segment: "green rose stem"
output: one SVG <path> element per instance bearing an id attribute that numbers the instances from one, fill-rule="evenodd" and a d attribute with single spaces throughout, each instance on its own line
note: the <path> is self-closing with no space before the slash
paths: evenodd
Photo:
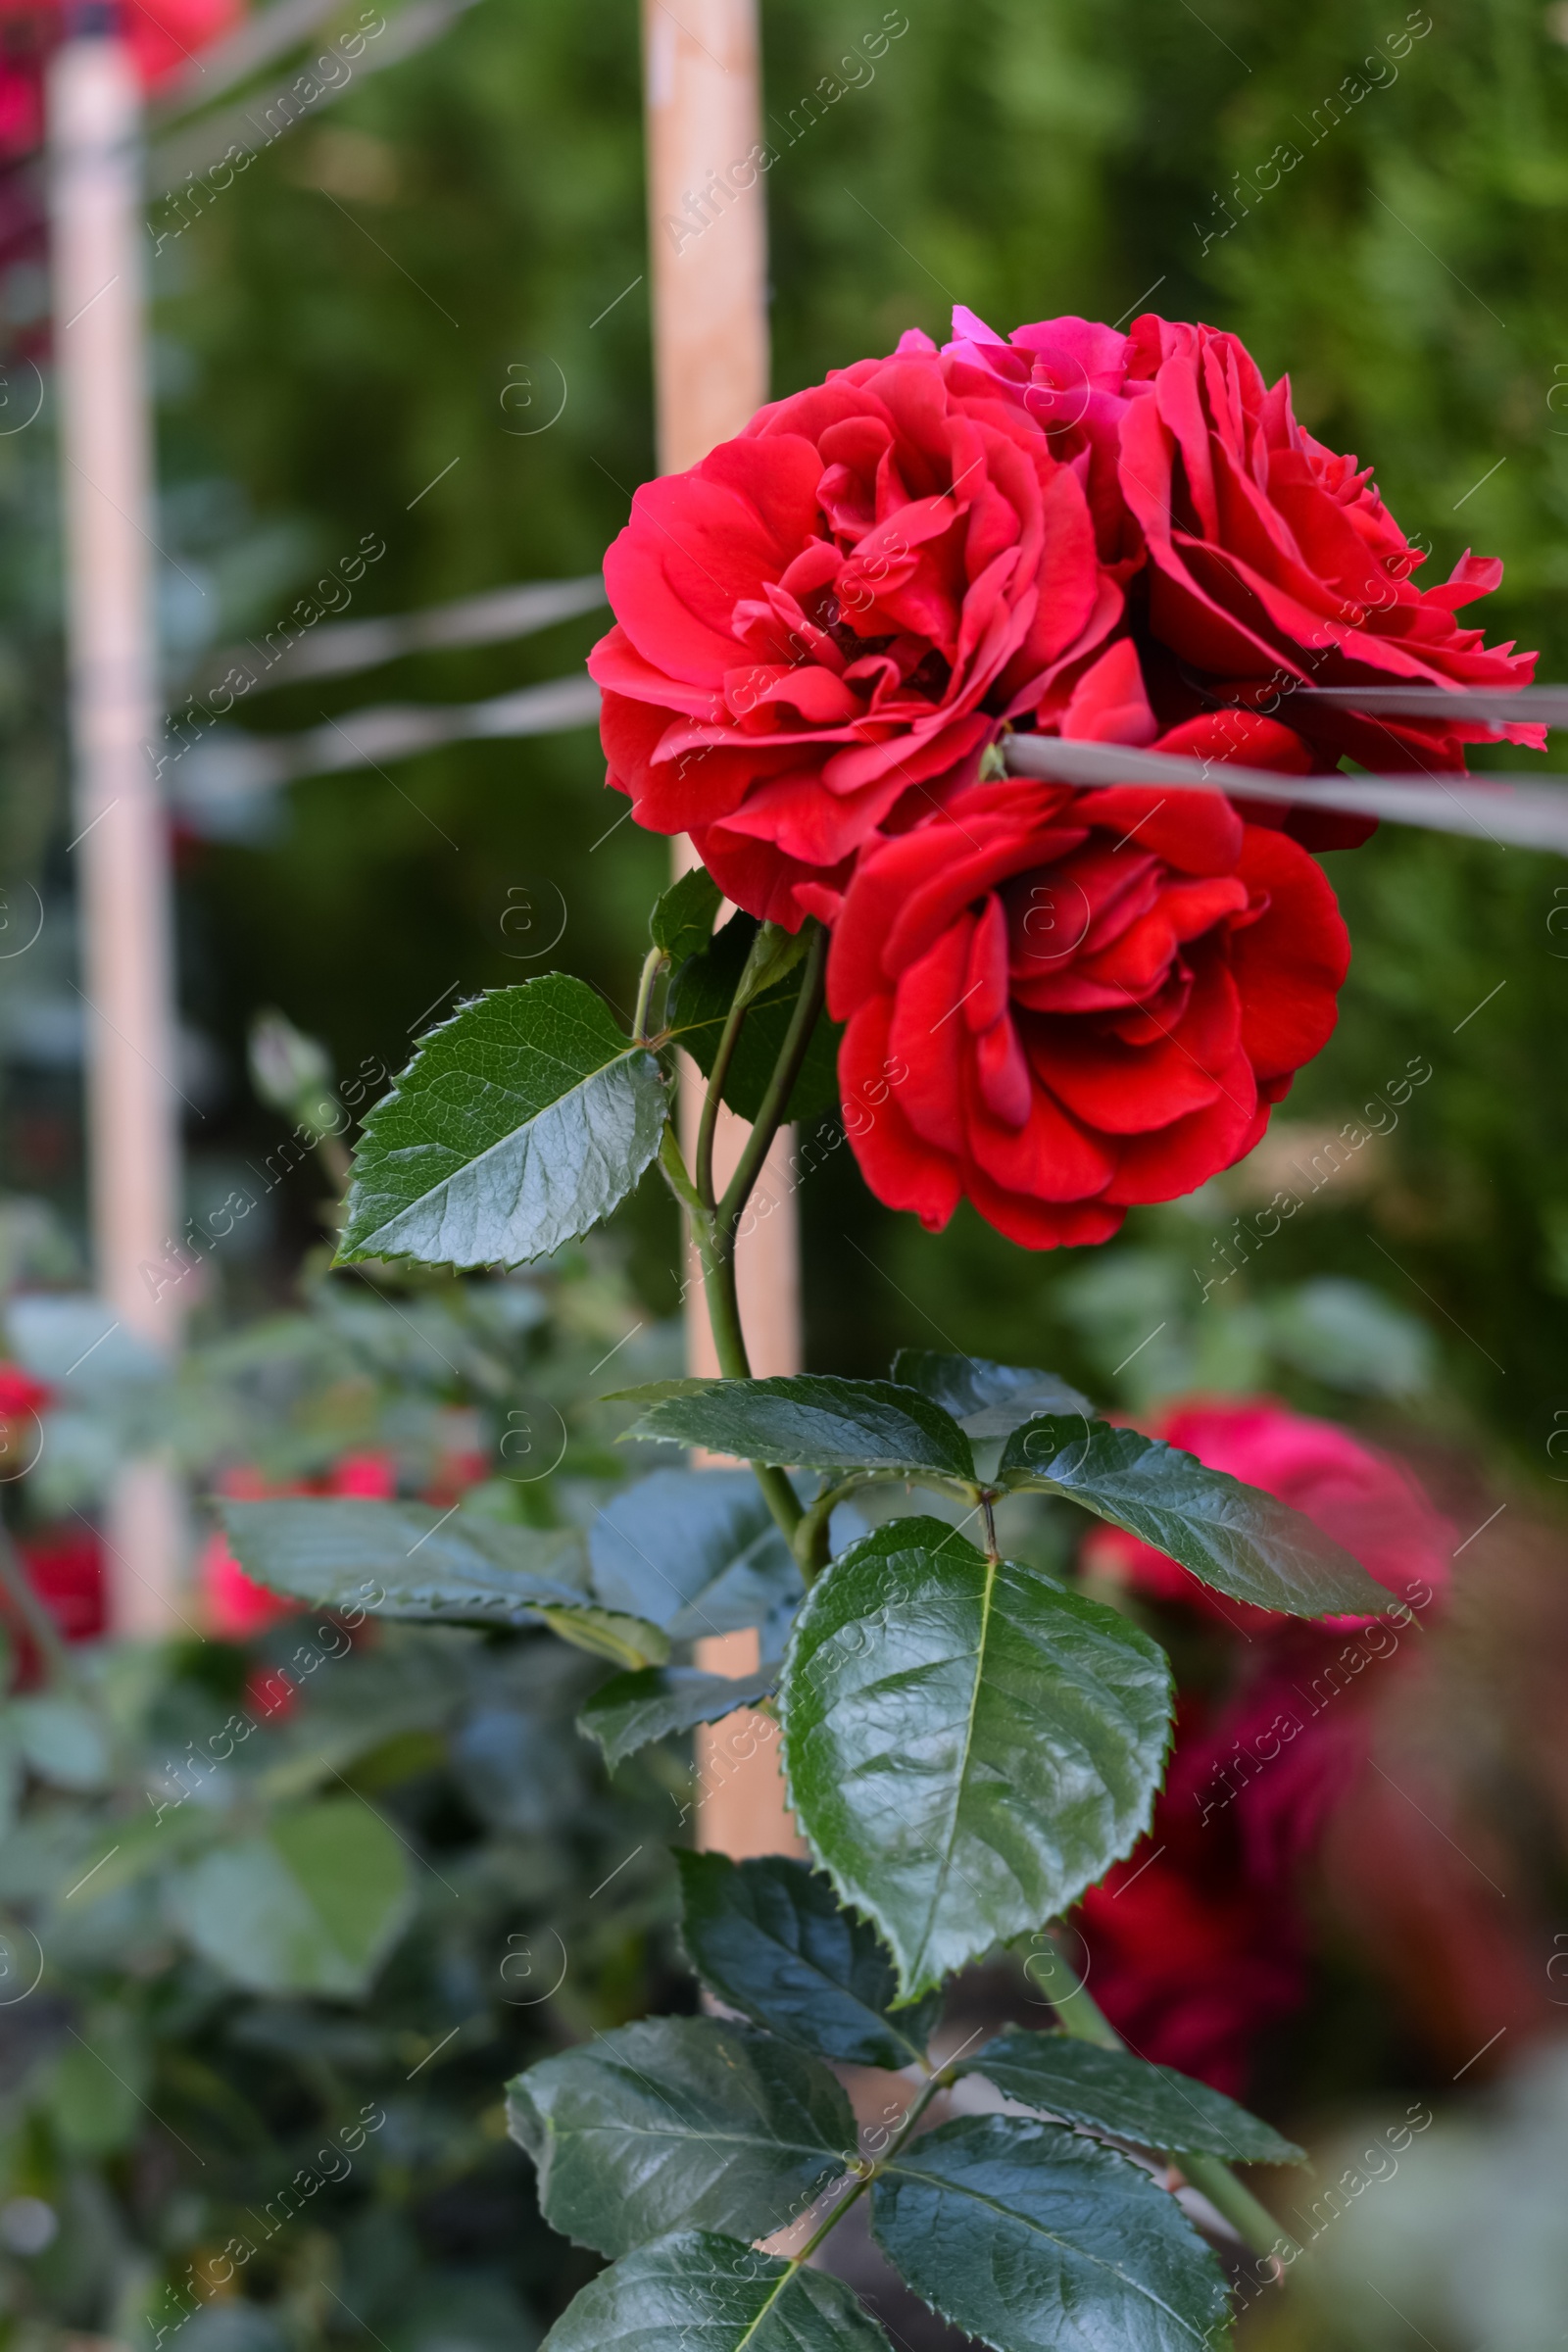
<path id="1" fill-rule="evenodd" d="M 1298 2255 L 1302 2251 L 1221 2158 L 1211 2155 L 1188 2152 L 1166 2158 L 1229 2222 L 1251 2252 L 1265 2258 Z M 1123 2049 L 1127 2046 L 1082 1983 L 1074 1983 L 1069 1989 L 1057 1991 L 1048 1983 L 1045 1988 L 1066 2034 L 1105 2048 Z M 1070 1976 L 1075 1975 L 1063 1952 L 1052 1941 L 1056 1963 Z"/>
<path id="2" fill-rule="evenodd" d="M 666 1125 L 659 1152 L 663 1171 L 690 1217 L 702 1266 L 707 1303 L 721 1374 L 732 1379 L 753 1376 L 740 1317 L 734 1266 L 740 1220 L 777 1132 L 784 1123 L 790 1096 L 802 1068 L 824 999 L 828 933 L 812 919 L 800 993 L 768 1086 L 732 1178 L 721 1199 L 715 1199 L 711 1158 L 722 1092 L 745 1016 L 744 1004 L 732 1005 L 718 1044 L 699 1124 L 694 1174 L 687 1174 L 671 1123 Z M 754 1462 L 753 1469 L 773 1516 L 787 1538 L 793 1538 L 804 1510 L 787 1476 L 778 1468 Z M 638 1004 L 644 1010 L 648 969 L 645 965 L 645 989 Z"/>

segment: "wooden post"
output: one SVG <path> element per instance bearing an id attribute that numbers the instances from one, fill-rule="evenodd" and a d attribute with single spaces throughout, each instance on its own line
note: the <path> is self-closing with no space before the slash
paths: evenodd
<path id="1" fill-rule="evenodd" d="M 684 470 L 740 429 L 767 397 L 766 225 L 760 172 L 735 172 L 761 141 L 757 0 L 643 0 L 651 281 L 660 466 L 662 472 Z M 698 1843 L 740 1857 L 800 1848 L 776 1761 L 775 1726 L 744 1711 L 698 1735 Z M 779 1136 L 758 1192 L 771 1206 L 742 1241 L 736 1261 L 741 1303 L 755 1370 L 764 1376 L 802 1368 L 796 1204 L 788 1176 L 789 1137 Z M 688 1246 L 687 1358 L 694 1374 L 718 1370 L 692 1252 Z M 757 1663 L 757 1634 L 738 1632 L 698 1644 L 699 1661 L 711 1671 L 739 1675 Z M 746 1129 L 726 1112 L 714 1151 L 719 1181 L 734 1166 Z M 689 1149 L 696 1116 L 695 1089 L 687 1086 L 683 1107 Z M 689 844 L 676 844 L 676 871 L 692 862 Z"/>
<path id="2" fill-rule="evenodd" d="M 168 1348 L 175 1343 L 180 1298 L 169 1252 L 179 1237 L 179 1149 L 167 818 L 149 749 L 162 730 L 150 566 L 156 536 L 144 329 L 140 93 L 126 46 L 112 30 L 90 29 L 65 41 L 48 75 L 54 330 L 65 522 L 74 796 L 73 824 L 86 1033 L 86 1116 L 91 1223 L 97 1287 L 122 1326 Z M 112 1618 L 117 1630 L 153 1633 L 167 1629 L 178 1577 L 179 1518 L 172 1480 L 157 1461 L 136 1462 L 122 1474 L 108 1511 Z"/>

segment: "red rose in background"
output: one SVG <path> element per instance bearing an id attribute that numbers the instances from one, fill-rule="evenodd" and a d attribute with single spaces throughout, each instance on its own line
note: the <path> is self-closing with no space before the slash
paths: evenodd
<path id="1" fill-rule="evenodd" d="M 795 930 L 808 912 L 832 919 L 855 854 L 882 828 L 896 832 L 931 814 L 976 778 L 981 754 L 1007 716 L 1032 710 L 1055 673 L 1105 637 L 1122 611 L 1119 587 L 1100 564 L 1080 472 L 1054 456 L 1046 434 L 984 371 L 937 354 L 925 337 L 907 336 L 892 359 L 863 361 L 767 408 L 689 472 L 644 485 L 604 567 L 617 622 L 590 656 L 589 668 L 605 691 L 602 729 L 612 786 L 630 793 L 637 821 L 658 832 L 689 832 L 705 864 L 739 906 Z"/>
<path id="2" fill-rule="evenodd" d="M 67 1642 L 93 1641 L 107 1632 L 108 1616 L 102 1546 L 96 1532 L 85 1526 L 69 1526 L 16 1539 L 16 1549 L 28 1583 Z M 42 1663 L 31 1636 L 7 1596 L 0 1596 L 0 1620 L 15 1651 L 15 1687 L 20 1690 L 34 1688 L 42 1679 Z"/>
<path id="3" fill-rule="evenodd" d="M 1022 781 L 977 787 L 914 831 L 863 851 L 833 936 L 828 980 L 829 1009 L 849 1024 L 839 1058 L 843 1093 L 881 1103 L 851 1140 L 872 1192 L 940 1229 L 963 1195 L 1007 1237 L 1031 1248 L 1102 1241 L 1118 1230 L 1128 1204 L 1182 1196 L 1253 1147 L 1294 1073 L 1331 1034 L 1349 949 L 1332 891 L 1316 862 L 1278 831 L 1247 823 L 1225 798 L 1120 788 L 1084 792 Z M 1064 733 L 1092 732 L 1105 709 L 1147 720 L 1132 646 L 1124 640 L 1095 666 L 1063 722 Z"/>
<path id="4" fill-rule="evenodd" d="M 1107 2014 L 1143 2053 L 1242 2094 L 1254 2036 L 1298 2008 L 1307 1992 L 1310 1940 L 1298 1893 L 1298 1878 L 1367 1764 L 1371 1695 L 1396 1667 L 1410 1622 L 1345 1618 L 1310 1624 L 1220 1598 L 1168 1558 L 1118 1531 L 1096 1530 L 1085 1546 L 1086 1563 L 1163 1599 L 1183 1602 L 1239 1637 L 1237 1683 L 1228 1698 L 1211 1707 L 1185 1697 L 1166 1780 L 1147 1842 L 1085 1898 L 1078 1915 L 1092 1954 L 1092 1984 Z M 1446 1592 L 1454 1531 L 1404 1468 L 1335 1424 L 1298 1414 L 1268 1398 L 1176 1403 L 1157 1418 L 1153 1433 L 1301 1510 L 1352 1553 L 1406 1608 L 1419 1614 Z"/>

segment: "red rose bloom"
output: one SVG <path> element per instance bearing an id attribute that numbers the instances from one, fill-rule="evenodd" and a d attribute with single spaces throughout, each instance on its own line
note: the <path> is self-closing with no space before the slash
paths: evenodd
<path id="1" fill-rule="evenodd" d="M 1065 435 L 1094 449 L 1095 513 L 1104 535 L 1111 452 L 1120 493 L 1148 547 L 1148 572 L 1141 594 L 1151 637 L 1225 696 L 1288 696 L 1292 681 L 1325 686 L 1425 684 L 1510 689 L 1530 682 L 1536 656 L 1484 647 L 1482 631 L 1460 627 L 1455 612 L 1500 583 L 1501 563 L 1465 554 L 1447 583 L 1419 589 L 1411 576 L 1425 559 L 1405 538 L 1356 461 L 1328 451 L 1294 418 L 1288 377 L 1269 387 L 1240 340 L 1228 333 L 1144 315 L 1121 339 L 1073 317 L 1020 327 L 1005 344 L 970 313 L 956 310 L 950 354 L 990 370 L 1060 447 Z M 1368 720 L 1289 701 L 1283 706 L 1331 767 L 1345 752 L 1378 770 L 1463 768 L 1465 742 L 1490 739 L 1480 721 Z M 1367 820 L 1315 818 L 1314 846 L 1345 846 L 1371 830 Z M 1541 747 L 1539 727 L 1509 727 L 1509 738 Z M 1187 715 L 1156 698 L 1163 718 Z"/>
<path id="2" fill-rule="evenodd" d="M 1034 1248 L 1103 1241 L 1118 1229 L 1128 1204 L 1177 1198 L 1251 1150 L 1297 1068 L 1322 1048 L 1332 1030 L 1349 946 L 1331 889 L 1316 862 L 1277 830 L 1247 823 L 1224 797 L 1117 788 L 1086 792 L 1021 781 L 977 787 L 917 830 L 863 851 L 834 932 L 828 974 L 829 1009 L 848 1024 L 839 1061 L 843 1096 L 881 1103 L 851 1140 L 868 1185 L 879 1198 L 940 1229 L 963 1194 L 1007 1237 Z M 1083 685 L 1083 701 L 1138 711 L 1137 660 L 1126 642 L 1113 648 Z"/>
<path id="3" fill-rule="evenodd" d="M 1499 585 L 1502 564 L 1465 554 L 1446 584 L 1418 589 L 1411 575 L 1423 561 L 1378 497 L 1368 469 L 1319 444 L 1293 416 L 1288 377 L 1269 387 L 1238 338 L 1203 326 L 1168 323 L 1150 315 L 1136 321 L 1129 339 L 1129 376 L 1152 381 L 1152 398 L 1133 399 L 1122 421 L 1120 477 L 1124 494 L 1144 532 L 1150 559 L 1150 617 L 1152 634 L 1187 662 L 1239 687 L 1296 680 L 1326 686 L 1416 683 L 1511 689 L 1530 682 L 1536 656 L 1484 647 L 1482 631 L 1459 626 L 1456 610 Z M 1484 723 L 1363 719 L 1294 704 L 1291 717 L 1334 757 L 1344 752 L 1381 769 L 1464 766 L 1463 743 L 1489 739 Z M 1539 728 L 1509 729 L 1513 739 L 1540 744 Z"/>
<path id="4" fill-rule="evenodd" d="M 604 692 L 602 730 L 612 785 L 630 794 L 638 822 L 658 832 L 689 832 L 705 864 L 736 905 L 795 930 L 808 912 L 833 918 L 856 853 L 880 830 L 899 831 L 928 815 L 976 779 L 980 755 L 1006 717 L 1031 710 L 1061 665 L 1102 641 L 1121 613 L 1120 589 L 1099 563 L 1080 470 L 1058 459 L 1042 429 L 986 371 L 938 355 L 923 336 L 906 336 L 892 359 L 863 361 L 767 408 L 689 472 L 644 484 L 604 567 L 616 621 L 588 662 Z"/>

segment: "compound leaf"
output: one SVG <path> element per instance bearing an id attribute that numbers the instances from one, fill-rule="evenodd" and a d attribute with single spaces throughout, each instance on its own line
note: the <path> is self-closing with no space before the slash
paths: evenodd
<path id="1" fill-rule="evenodd" d="M 701 864 L 683 873 L 658 898 L 649 920 L 652 942 L 678 965 L 703 950 L 710 941 L 716 916 L 723 902 L 719 887 Z"/>

